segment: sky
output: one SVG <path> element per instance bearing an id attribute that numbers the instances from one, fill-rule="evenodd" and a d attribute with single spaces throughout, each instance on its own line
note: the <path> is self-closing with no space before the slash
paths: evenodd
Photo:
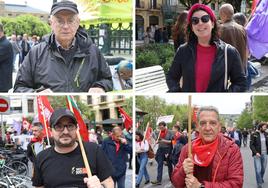
<path id="1" fill-rule="evenodd" d="M 225 93 L 221 94 L 202 94 L 198 93 L 200 94 L 191 94 L 192 96 L 192 105 L 203 106 L 207 106 L 211 105 L 217 107 L 219 111 L 220 114 L 240 114 L 245 108 L 245 103 L 250 101 L 251 94 L 246 93 L 242 94 L 233 94 L 235 93 L 229 94 Z M 188 104 L 188 94 L 173 94 L 172 96 L 168 95 L 161 95 L 160 97 L 166 100 L 167 103 L 176 104 Z"/>
<path id="2" fill-rule="evenodd" d="M 53 2 L 53 0 L 3 0 L 6 2 L 4 3 L 11 4 L 20 4 L 24 5 L 25 3 L 25 1 L 27 1 L 27 5 L 31 7 L 38 8 L 36 9 L 42 10 L 48 12 L 50 12 L 51 7 Z"/>

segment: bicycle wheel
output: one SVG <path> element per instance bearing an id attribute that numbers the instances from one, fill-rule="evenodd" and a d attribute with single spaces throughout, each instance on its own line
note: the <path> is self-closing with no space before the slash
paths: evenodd
<path id="1" fill-rule="evenodd" d="M 14 171 L 15 171 L 15 175 L 27 175 L 28 173 L 28 166 L 22 162 L 18 161 L 13 161 L 9 162 L 8 164 L 6 164 L 8 171 L 9 169 L 8 174 L 10 173 L 14 175 Z"/>

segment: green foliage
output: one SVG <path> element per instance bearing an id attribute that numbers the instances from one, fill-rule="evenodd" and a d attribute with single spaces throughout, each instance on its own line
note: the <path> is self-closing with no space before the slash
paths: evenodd
<path id="1" fill-rule="evenodd" d="M 242 130 L 242 129 L 247 128 L 247 129 L 251 129 L 253 125 L 252 113 L 250 112 L 246 109 L 244 109 L 242 113 L 238 119 L 237 123 L 237 127 Z"/>
<path id="2" fill-rule="evenodd" d="M 174 50 L 173 45 L 169 44 L 160 44 L 156 43 L 154 44 L 149 44 L 144 46 L 138 47 L 136 47 L 136 68 L 143 68 L 156 65 L 161 65 L 166 73 L 169 69 L 172 63 L 174 56 Z"/>
<path id="3" fill-rule="evenodd" d="M 127 105 L 123 106 L 123 107 L 127 114 L 128 114 L 131 118 L 133 113 L 132 112 L 133 101 L 133 97 L 129 97 L 131 98 L 126 98 L 125 103 Z"/>
<path id="4" fill-rule="evenodd" d="M 74 97 L 80 111 L 81 111 L 83 119 L 89 119 L 90 121 L 95 120 L 95 115 L 92 109 L 86 104 L 82 102 L 81 101 L 78 96 L 76 96 Z M 62 108 L 67 108 L 67 101 L 66 96 L 48 96 L 48 99 L 53 109 Z"/>
<path id="5" fill-rule="evenodd" d="M 3 23 L 5 30 L 6 35 L 9 36 L 13 33 L 16 32 L 16 34 L 20 34 L 21 35 L 25 33 L 26 33 L 31 36 L 34 35 L 42 36 L 46 34 L 50 33 L 50 28 L 48 24 L 40 20 L 39 18 L 32 15 L 20 15 L 15 18 L 3 17 L 0 18 L 0 22 Z"/>
<path id="6" fill-rule="evenodd" d="M 148 113 L 142 118 L 144 118 L 142 123 L 139 128 L 141 130 L 145 130 L 146 125 L 148 121 L 152 121 L 152 127 L 154 130 L 157 126 L 156 123 L 156 119 L 160 116 L 170 115 L 174 115 L 174 118 L 172 123 L 168 124 L 168 128 L 171 129 L 172 127 L 176 122 L 176 121 L 180 121 L 181 124 L 184 129 L 187 125 L 187 114 L 188 112 L 187 105 L 183 105 L 169 104 L 163 99 L 157 96 L 148 97 L 144 96 L 136 96 L 136 106 L 143 111 Z"/>
<path id="7" fill-rule="evenodd" d="M 254 120 L 263 121 L 267 121 L 268 119 L 268 96 L 253 96 L 253 116 Z"/>
<path id="8" fill-rule="evenodd" d="M 179 0 L 180 3 L 186 7 L 188 8 L 186 9 L 190 9 L 191 6 L 196 3 L 199 3 L 199 0 Z M 202 0 L 201 3 L 204 4 L 208 4 L 214 1 L 212 0 Z"/>

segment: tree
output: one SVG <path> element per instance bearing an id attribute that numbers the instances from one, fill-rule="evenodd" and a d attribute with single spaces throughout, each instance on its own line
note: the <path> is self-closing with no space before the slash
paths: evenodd
<path id="1" fill-rule="evenodd" d="M 268 119 L 268 96 L 253 96 L 253 116 L 254 120 L 263 121 L 267 121 Z"/>
<path id="2" fill-rule="evenodd" d="M 178 1 L 188 9 L 190 9 L 190 7 L 196 3 L 199 3 L 199 0 L 180 0 Z M 207 4 L 206 5 L 212 2 L 212 0 L 201 0 L 202 5 L 203 4 Z"/>
<path id="3" fill-rule="evenodd" d="M 16 32 L 16 34 L 20 34 L 21 35 L 25 33 L 26 33 L 31 36 L 34 35 L 40 36 L 44 36 L 46 34 L 50 33 L 50 28 L 48 24 L 42 21 L 37 17 L 30 15 L 20 15 L 15 18 L 3 17 L 0 18 L 0 22 L 2 22 L 4 26 L 6 35 L 9 36 Z"/>
<path id="4" fill-rule="evenodd" d="M 250 112 L 246 109 L 245 108 L 238 119 L 237 123 L 237 127 L 242 130 L 242 129 L 246 128 L 249 129 L 253 127 L 253 124 L 252 113 Z"/>

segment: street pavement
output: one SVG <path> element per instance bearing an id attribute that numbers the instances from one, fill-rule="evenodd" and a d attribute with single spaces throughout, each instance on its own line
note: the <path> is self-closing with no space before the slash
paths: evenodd
<path id="1" fill-rule="evenodd" d="M 244 179 L 243 188 L 256 188 L 257 186 L 255 176 L 255 172 L 253 160 L 251 153 L 251 151 L 249 147 L 241 147 L 241 152 L 243 160 L 244 172 Z M 140 187 L 141 188 L 173 188 L 168 176 L 168 170 L 167 166 L 164 166 L 163 172 L 163 176 L 162 185 L 154 185 L 150 184 L 144 185 L 144 177 Z M 152 165 L 151 166 L 148 162 L 147 167 L 147 169 L 150 176 L 150 180 L 155 180 L 157 175 L 157 164 L 155 160 L 154 160 Z M 264 177 L 264 187 L 262 188 L 268 188 L 268 170 L 266 170 L 266 173 Z"/>

